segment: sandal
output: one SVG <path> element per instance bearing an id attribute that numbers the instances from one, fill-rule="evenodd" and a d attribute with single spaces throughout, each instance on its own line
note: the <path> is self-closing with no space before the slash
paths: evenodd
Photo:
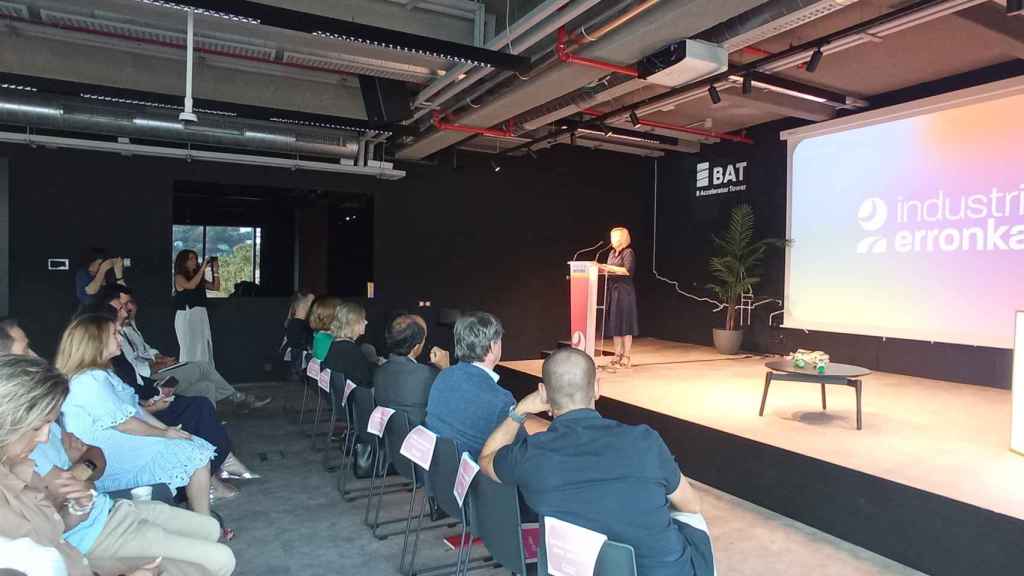
<path id="1" fill-rule="evenodd" d="M 631 360 L 630 356 L 620 356 L 620 360 L 618 364 L 620 368 L 628 369 L 631 368 Z"/>
<path id="2" fill-rule="evenodd" d="M 210 499 L 211 503 L 217 501 L 230 499 L 239 495 L 240 493 L 239 489 L 223 482 L 216 478 L 211 478 Z"/>
<path id="3" fill-rule="evenodd" d="M 248 480 L 262 478 L 259 474 L 252 473 L 241 461 L 237 459 L 233 453 L 229 453 L 221 467 L 218 477 L 225 480 L 230 479 L 244 479 Z"/>
<path id="4" fill-rule="evenodd" d="M 229 542 L 235 538 L 236 533 L 233 529 L 229 528 L 222 528 L 221 538 L 218 542 L 224 543 Z"/>

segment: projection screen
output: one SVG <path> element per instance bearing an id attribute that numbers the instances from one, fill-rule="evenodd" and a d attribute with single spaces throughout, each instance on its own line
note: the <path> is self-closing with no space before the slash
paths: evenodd
<path id="1" fill-rule="evenodd" d="M 788 142 L 788 237 L 794 241 L 787 251 L 784 326 L 792 328 L 1005 348 L 1012 348 L 1015 310 L 1024 309 L 1024 79 L 1016 78 L 784 132 L 781 137 Z"/>

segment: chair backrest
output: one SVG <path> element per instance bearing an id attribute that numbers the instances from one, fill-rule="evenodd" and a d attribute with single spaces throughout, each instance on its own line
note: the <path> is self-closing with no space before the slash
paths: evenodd
<path id="1" fill-rule="evenodd" d="M 635 552 L 632 546 L 610 540 L 605 542 L 600 551 L 595 569 L 595 576 L 637 576 Z"/>
<path id="2" fill-rule="evenodd" d="M 460 463 L 460 455 L 453 439 L 438 437 L 435 446 L 428 475 L 429 487 L 437 505 L 452 518 L 467 518 L 454 495 L 454 486 Z"/>
<path id="3" fill-rule="evenodd" d="M 594 576 L 637 576 L 637 572 L 634 547 L 607 539 L 603 544 L 597 558 L 594 570 Z M 548 576 L 544 518 L 541 514 L 540 521 L 540 531 L 538 557 L 538 576 Z"/>
<path id="4" fill-rule="evenodd" d="M 355 422 L 358 439 L 362 442 L 373 442 L 376 438 L 367 432 L 367 428 L 370 415 L 375 407 L 373 391 L 371 388 L 361 387 L 357 387 L 349 394 L 348 403 L 352 405 L 352 413 Z"/>
<path id="5" fill-rule="evenodd" d="M 386 424 L 383 437 L 387 454 L 388 460 L 398 473 L 406 479 L 415 480 L 415 464 L 400 453 L 401 446 L 411 428 L 408 415 L 401 410 L 395 410 Z"/>
<path id="6" fill-rule="evenodd" d="M 504 567 L 515 574 L 526 575 L 526 567 L 521 528 L 518 490 L 515 485 L 498 483 L 481 472 L 475 476 L 471 485 L 469 495 L 471 522 L 473 534 L 480 537 L 492 557 Z"/>

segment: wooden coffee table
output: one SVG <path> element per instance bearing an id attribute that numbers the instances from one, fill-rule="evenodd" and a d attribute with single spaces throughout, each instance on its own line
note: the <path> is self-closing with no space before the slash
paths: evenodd
<path id="1" fill-rule="evenodd" d="M 825 384 L 849 386 L 855 389 L 856 397 L 856 407 L 857 429 L 862 430 L 862 384 L 861 377 L 871 374 L 871 370 L 853 365 L 834 363 L 829 364 L 824 373 L 820 374 L 812 367 L 798 368 L 794 366 L 791 358 L 768 361 L 764 364 L 768 369 L 766 376 L 759 416 L 763 416 L 770 384 L 774 380 L 819 383 L 821 387 L 822 410 L 827 410 Z"/>

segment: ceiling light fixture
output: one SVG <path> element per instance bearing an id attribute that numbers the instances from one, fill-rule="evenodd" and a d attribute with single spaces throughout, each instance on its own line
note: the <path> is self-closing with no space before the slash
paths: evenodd
<path id="1" fill-rule="evenodd" d="M 631 110 L 629 113 L 629 118 L 631 123 L 633 127 L 637 127 L 641 125 L 640 120 L 635 110 Z"/>
<path id="2" fill-rule="evenodd" d="M 162 0 L 137 0 L 142 2 L 142 3 L 192 12 L 203 15 L 218 17 L 234 21 L 244 22 L 254 24 L 260 24 L 260 20 L 256 18 L 252 18 L 219 11 L 195 7 L 174 2 Z"/>
<path id="3" fill-rule="evenodd" d="M 0 109 L 10 110 L 16 112 L 39 113 L 61 116 L 64 113 L 62 109 L 20 104 L 0 101 Z"/>
<path id="4" fill-rule="evenodd" d="M 712 103 L 716 105 L 720 103 L 722 99 L 719 92 L 714 84 L 709 84 L 708 89 L 708 93 Z"/>
<path id="5" fill-rule="evenodd" d="M 32 92 L 37 92 L 38 90 L 30 86 L 14 84 L 0 83 L 0 88 L 7 89 L 11 89 Z"/>
<path id="6" fill-rule="evenodd" d="M 491 160 L 490 163 L 494 172 L 497 173 L 501 171 L 502 169 L 501 165 L 494 160 Z"/>
<path id="7" fill-rule="evenodd" d="M 814 73 L 817 69 L 823 57 L 823 53 L 821 47 L 817 47 L 812 54 L 809 60 L 806 65 L 805 70 L 809 73 Z"/>

